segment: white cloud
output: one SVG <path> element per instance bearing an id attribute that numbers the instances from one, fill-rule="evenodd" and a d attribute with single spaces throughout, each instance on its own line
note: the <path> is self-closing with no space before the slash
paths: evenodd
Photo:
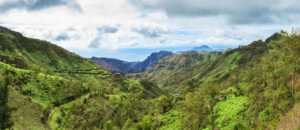
<path id="1" fill-rule="evenodd" d="M 0 24 L 21 32 L 28 36 L 36 38 L 48 40 L 68 49 L 75 50 L 79 50 L 89 49 L 92 47 L 109 50 L 116 51 L 120 49 L 133 48 L 158 48 L 171 47 L 194 46 L 202 44 L 221 45 L 229 45 L 246 44 L 253 40 L 262 39 L 274 32 L 284 28 L 288 29 L 291 27 L 287 24 L 270 24 L 269 26 L 261 25 L 236 25 L 228 24 L 225 16 L 215 15 L 210 16 L 202 15 L 191 17 L 179 17 L 172 15 L 164 8 L 152 10 L 142 10 L 137 8 L 127 0 L 73 0 L 73 4 L 80 6 L 81 11 L 75 11 L 70 4 L 57 6 L 51 6 L 51 8 L 44 8 L 41 10 L 30 10 L 14 8 L 6 12 L 0 13 Z M 141 0 L 153 6 L 155 6 L 166 0 Z M 292 6 L 287 3 L 276 6 L 276 10 L 285 9 Z M 291 17 L 287 20 L 297 21 L 300 17 Z M 0 0 L 0 6 L 7 2 L 12 0 Z M 112 27 L 104 29 L 101 34 L 98 29 L 103 27 Z M 187 2 L 183 1 L 182 6 L 192 5 Z M 194 0 L 196 8 L 201 4 Z M 282 21 L 286 19 L 277 19 Z M 90 46 L 93 42 L 94 46 Z M 236 9 L 232 7 L 231 9 Z"/>
<path id="2" fill-rule="evenodd" d="M 238 24 L 260 23 L 259 24 L 278 22 L 279 23 L 287 21 L 281 19 L 288 19 L 288 16 L 293 15 L 300 15 L 299 2 L 296 0 L 244 0 L 184 0 L 129 0 L 131 3 L 142 10 L 163 10 L 168 14 L 176 17 L 180 16 L 187 17 L 193 17 L 198 16 L 202 17 L 209 16 L 224 16 L 226 20 L 231 23 Z M 292 22 L 297 22 L 296 20 Z"/>

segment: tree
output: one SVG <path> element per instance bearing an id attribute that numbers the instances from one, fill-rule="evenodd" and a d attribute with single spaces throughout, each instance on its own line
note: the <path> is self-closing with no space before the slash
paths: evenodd
<path id="1" fill-rule="evenodd" d="M 184 124 L 186 129 L 199 130 L 197 129 L 204 128 L 210 126 L 212 130 L 216 129 L 215 128 L 215 118 L 216 116 L 214 110 L 215 105 L 221 100 L 221 98 L 220 94 L 218 94 L 217 86 L 210 84 L 211 85 L 204 86 L 195 92 L 189 93 L 185 98 L 185 100 L 183 104 L 183 111 L 185 115 Z"/>
<path id="2" fill-rule="evenodd" d="M 3 130 L 7 128 L 10 128 L 12 124 L 10 120 L 10 110 L 8 106 L 7 107 L 8 97 L 8 83 L 7 78 L 0 75 L 0 82 L 1 80 L 0 85 L 0 129 Z"/>

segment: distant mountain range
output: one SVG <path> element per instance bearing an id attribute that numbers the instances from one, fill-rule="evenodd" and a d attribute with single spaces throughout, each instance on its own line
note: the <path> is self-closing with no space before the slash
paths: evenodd
<path id="1" fill-rule="evenodd" d="M 114 73 L 122 73 L 126 74 L 131 73 L 136 73 L 143 72 L 151 68 L 158 63 L 158 61 L 168 56 L 174 55 L 175 53 L 168 51 L 160 51 L 158 52 L 154 52 L 143 61 L 137 62 L 130 62 L 112 58 L 108 58 L 102 57 L 103 58 L 93 57 L 91 59 L 92 61 L 100 65 L 110 71 Z M 212 48 L 207 45 L 200 45 L 202 46 L 195 47 L 187 51 L 181 52 L 179 53 L 202 52 L 207 52 L 218 51 L 213 48 Z"/>
<path id="2" fill-rule="evenodd" d="M 158 52 L 152 53 L 151 55 L 147 57 L 144 61 L 136 62 L 130 62 L 117 59 L 109 58 L 102 58 L 92 57 L 91 60 L 96 63 L 102 66 L 108 70 L 115 73 L 135 73 L 142 72 L 150 68 L 154 65 L 161 59 L 168 56 L 173 55 L 173 53 L 168 51 L 160 51 Z"/>
<path id="3" fill-rule="evenodd" d="M 116 71 L 143 72 L 126 76 L 111 73 L 91 61 L 46 41 L 26 37 L 19 33 L 0 26 L 0 130 L 12 129 L 17 130 L 71 130 L 75 129 L 82 130 L 98 129 L 103 130 L 191 130 L 275 130 L 299 130 L 300 126 L 299 116 L 300 102 L 300 70 L 299 66 L 300 60 L 300 36 L 283 32 L 277 33 L 264 40 L 258 40 L 244 46 L 222 52 L 213 51 L 206 53 L 195 51 L 188 51 L 181 53 L 175 53 L 164 51 L 151 54 L 146 60 L 139 62 L 129 62 L 113 59 L 104 58 L 98 61 Z M 99 58 L 92 58 L 95 62 Z"/>

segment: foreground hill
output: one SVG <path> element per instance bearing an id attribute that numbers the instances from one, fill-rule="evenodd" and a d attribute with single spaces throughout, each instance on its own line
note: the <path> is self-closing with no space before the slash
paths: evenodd
<path id="1" fill-rule="evenodd" d="M 300 99 L 299 68 L 300 44 L 300 36 L 281 32 L 273 35 L 265 41 L 256 41 L 247 46 L 242 46 L 238 48 L 224 52 L 223 54 L 217 53 L 196 53 L 175 55 L 162 60 L 150 70 L 141 75 L 139 77 L 151 80 L 159 84 L 163 89 L 167 89 L 181 100 L 182 98 L 181 107 L 178 111 L 185 117 L 179 119 L 183 129 L 222 129 L 226 130 L 239 129 L 271 129 L 282 128 L 288 120 L 292 129 L 299 129 L 298 120 L 292 117 L 291 113 L 286 115 L 290 110 L 295 111 L 294 105 L 299 104 Z"/>
<path id="2" fill-rule="evenodd" d="M 0 56 L 1 54 L 0 61 L 5 63 L 13 65 L 19 68 L 29 69 L 41 71 L 55 70 L 64 69 L 75 68 L 79 68 L 85 66 L 86 68 L 90 68 L 97 67 L 96 65 L 87 60 L 83 59 L 77 55 L 73 53 L 67 51 L 62 48 L 45 41 L 37 40 L 38 39 L 25 38 L 22 34 L 8 30 L 8 29 L 1 27 L 0 30 L 0 38 L 1 42 L 0 47 Z"/>
<path id="3" fill-rule="evenodd" d="M 150 82 L 127 79 L 120 75 L 114 75 L 88 60 L 48 42 L 25 37 L 21 34 L 10 30 L 6 28 L 0 27 L 0 119 L 0 129 L 4 129 L 9 128 L 19 130 L 36 130 L 59 129 L 104 129 L 108 130 L 115 129 L 120 129 L 124 127 L 138 127 L 142 128 L 147 126 L 142 125 L 143 119 L 148 117 L 155 113 L 160 114 L 160 110 L 164 103 L 169 101 L 162 91 Z M 156 104 L 161 102 L 162 105 Z"/>

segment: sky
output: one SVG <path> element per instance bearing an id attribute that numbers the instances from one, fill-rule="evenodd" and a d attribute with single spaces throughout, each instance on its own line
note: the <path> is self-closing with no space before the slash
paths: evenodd
<path id="1" fill-rule="evenodd" d="M 283 30 L 289 31 L 299 27 L 300 15 L 300 3 L 295 0 L 0 0 L 0 25 L 21 32 L 26 36 L 46 40 L 78 54 L 84 57 L 106 57 L 115 58 L 132 61 L 142 60 L 152 52 L 161 50 L 180 51 L 187 50 L 196 46 L 207 45 L 213 47 L 222 47 L 229 48 L 236 47 L 240 45 L 246 45 L 255 40 L 264 39 L 276 32 Z"/>

